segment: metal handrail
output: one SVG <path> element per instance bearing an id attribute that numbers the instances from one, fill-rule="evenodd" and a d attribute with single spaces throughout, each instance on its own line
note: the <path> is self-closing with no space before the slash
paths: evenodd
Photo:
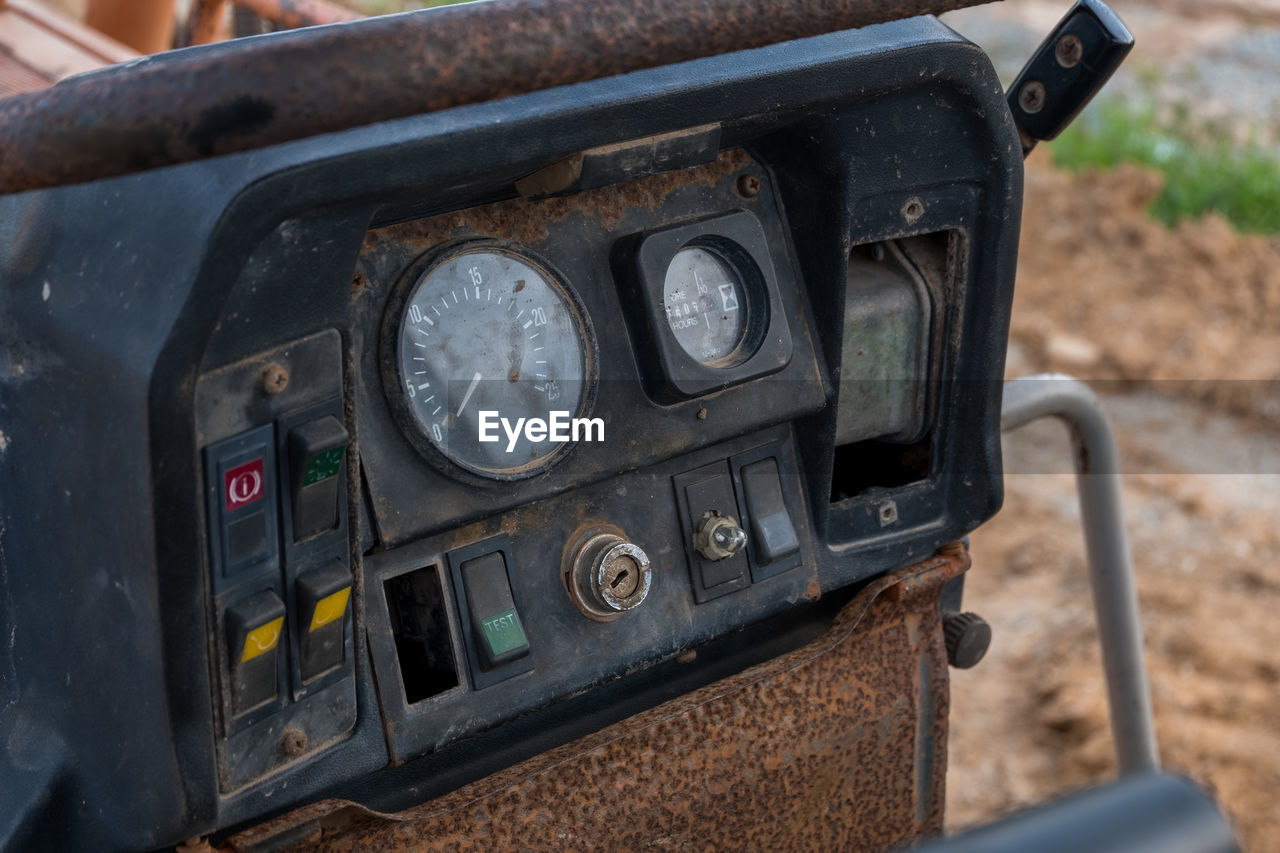
<path id="1" fill-rule="evenodd" d="M 1123 515 L 1117 448 L 1110 425 L 1092 390 L 1080 380 L 1058 374 L 1043 374 L 1005 382 L 1001 421 L 1002 431 L 1010 431 L 1045 417 L 1056 417 L 1069 425 L 1077 474 L 1077 487 L 1087 552 L 1089 576 L 1106 680 L 1112 737 L 1122 775 L 1158 771 L 1160 767 L 1146 670 L 1143 655 L 1143 642 L 1133 568 Z"/>

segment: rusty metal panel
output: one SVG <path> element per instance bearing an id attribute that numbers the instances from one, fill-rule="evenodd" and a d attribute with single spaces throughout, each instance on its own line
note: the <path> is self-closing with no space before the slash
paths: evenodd
<path id="1" fill-rule="evenodd" d="M 800 649 L 693 692 L 412 809 L 381 815 L 346 801 L 330 800 L 308 806 L 230 838 L 225 850 L 372 851 L 483 849 L 579 850 L 689 849 L 832 850 L 886 851 L 942 830 L 949 684 L 938 603 L 941 585 L 969 568 L 969 556 L 961 546 L 951 546 L 933 558 L 871 582 L 846 606 L 821 638 Z"/>
<path id="2" fill-rule="evenodd" d="M 372 123 L 846 29 L 990 2 L 984 0 L 676 0 L 493 0 L 279 34 L 270 38 L 235 41 L 137 63 L 112 72 L 74 79 L 40 94 L 22 94 L 0 101 L 0 193 L 81 182 L 256 148 Z"/>

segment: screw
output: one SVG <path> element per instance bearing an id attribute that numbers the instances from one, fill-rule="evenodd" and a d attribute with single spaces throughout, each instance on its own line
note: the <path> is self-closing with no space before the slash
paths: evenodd
<path id="1" fill-rule="evenodd" d="M 898 519 L 898 510 L 895 502 L 891 500 L 887 500 L 878 507 L 878 515 L 881 526 L 887 526 L 896 523 Z"/>
<path id="2" fill-rule="evenodd" d="M 943 620 L 943 629 L 948 661 L 950 665 L 958 669 L 969 669 L 982 660 L 990 645 L 992 634 L 989 624 L 978 614 L 969 612 L 961 613 L 944 613 Z"/>
<path id="3" fill-rule="evenodd" d="M 286 368 L 277 363 L 269 363 L 261 372 L 260 380 L 262 389 L 268 394 L 277 395 L 283 392 L 289 384 L 290 376 Z"/>
<path id="4" fill-rule="evenodd" d="M 706 420 L 708 413 L 706 408 L 700 408 L 696 414 L 696 417 L 700 420 Z"/>
<path id="5" fill-rule="evenodd" d="M 286 730 L 281 737 L 279 744 L 279 750 L 284 756 L 297 757 L 306 751 L 308 743 L 307 735 L 301 730 L 295 728 Z"/>
<path id="6" fill-rule="evenodd" d="M 738 178 L 737 185 L 737 192 L 745 198 L 755 198 L 759 194 L 761 187 L 760 179 L 756 175 L 750 174 L 743 174 Z"/>
<path id="7" fill-rule="evenodd" d="M 1046 100 L 1046 90 L 1044 84 L 1039 81 L 1034 80 L 1025 83 L 1019 94 L 1019 104 L 1023 111 L 1029 114 L 1037 113 L 1044 107 Z"/>
<path id="8" fill-rule="evenodd" d="M 1064 68 L 1072 68 L 1080 62 L 1083 56 L 1083 46 L 1079 37 L 1073 34 L 1068 33 L 1057 42 L 1055 50 L 1055 57 L 1060 66 Z"/>
<path id="9" fill-rule="evenodd" d="M 909 224 L 913 224 L 923 216 L 925 208 L 923 202 L 917 198 L 912 198 L 903 206 L 902 211 L 903 216 Z"/>

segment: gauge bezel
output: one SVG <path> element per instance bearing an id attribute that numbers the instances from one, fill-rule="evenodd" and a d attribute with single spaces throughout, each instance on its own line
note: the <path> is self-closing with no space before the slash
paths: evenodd
<path id="1" fill-rule="evenodd" d="M 613 255 L 614 271 L 626 303 L 628 324 L 636 345 L 637 362 L 649 396 L 662 405 L 693 399 L 781 371 L 790 361 L 794 345 L 780 297 L 778 281 L 768 240 L 760 221 L 749 211 L 740 210 L 634 235 L 616 242 Z M 747 335 L 728 357 L 706 364 L 688 353 L 675 337 L 664 310 L 666 273 L 676 254 L 687 247 L 709 249 L 736 270 L 743 279 L 743 297 L 750 313 Z"/>
<path id="2" fill-rule="evenodd" d="M 571 417 L 587 417 L 593 411 L 598 383 L 599 348 L 591 319 L 581 298 L 565 276 L 548 260 L 524 245 L 492 238 L 481 237 L 452 241 L 432 248 L 409 264 L 394 285 L 384 310 L 380 338 L 380 364 L 385 400 L 400 431 L 419 453 L 437 470 L 463 482 L 479 485 L 526 480 L 547 472 L 567 456 L 578 443 L 570 440 L 558 446 L 552 453 L 513 469 L 491 469 L 473 465 L 448 455 L 435 445 L 406 395 L 400 360 L 400 345 L 410 296 L 421 282 L 437 268 L 463 255 L 479 253 L 505 254 L 529 266 L 543 276 L 569 307 L 584 353 L 583 394 Z"/>

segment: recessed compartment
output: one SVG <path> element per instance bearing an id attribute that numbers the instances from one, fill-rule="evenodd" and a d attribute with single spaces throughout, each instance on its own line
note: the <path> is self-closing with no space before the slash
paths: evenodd
<path id="1" fill-rule="evenodd" d="M 452 689 L 459 684 L 453 648 L 450 636 L 446 604 L 438 568 L 432 565 L 389 578 L 384 585 L 385 593 L 401 678 L 407 703 L 413 704 Z"/>

